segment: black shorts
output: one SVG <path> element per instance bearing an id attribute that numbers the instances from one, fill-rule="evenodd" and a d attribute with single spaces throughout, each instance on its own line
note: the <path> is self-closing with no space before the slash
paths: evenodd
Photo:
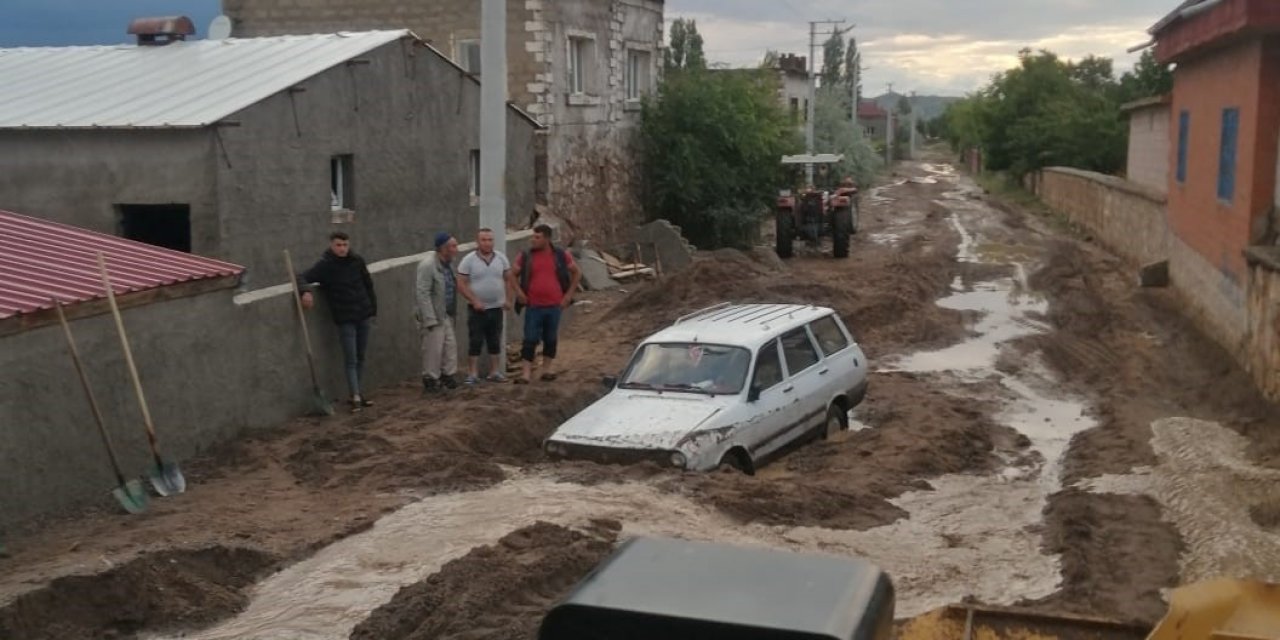
<path id="1" fill-rule="evenodd" d="M 469 307 L 468 312 L 468 354 L 473 357 L 481 355 L 483 347 L 487 345 L 489 354 L 496 355 L 501 353 L 501 339 L 505 312 L 504 308 L 490 309 L 481 312 Z"/>

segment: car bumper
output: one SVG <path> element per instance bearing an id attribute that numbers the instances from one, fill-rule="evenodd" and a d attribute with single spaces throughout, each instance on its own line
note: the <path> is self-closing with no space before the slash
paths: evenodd
<path id="1" fill-rule="evenodd" d="M 661 449 L 594 445 L 556 440 L 548 440 L 544 445 L 544 451 L 553 459 L 586 460 L 602 464 L 632 465 L 649 462 L 662 467 L 685 469 L 688 464 L 688 458 L 684 453 L 669 449 Z"/>

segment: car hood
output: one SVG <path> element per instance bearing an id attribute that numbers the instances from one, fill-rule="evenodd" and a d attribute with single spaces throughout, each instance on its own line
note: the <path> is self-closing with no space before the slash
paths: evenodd
<path id="1" fill-rule="evenodd" d="M 672 449 L 691 431 L 712 426 L 716 415 L 724 412 L 731 404 L 733 397 L 639 391 L 615 390 L 561 425 L 551 436 L 551 440 L 601 446 Z"/>

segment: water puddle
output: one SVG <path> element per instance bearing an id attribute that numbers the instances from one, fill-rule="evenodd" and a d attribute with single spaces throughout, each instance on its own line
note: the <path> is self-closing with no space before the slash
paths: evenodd
<path id="1" fill-rule="evenodd" d="M 1151 445 L 1159 461 L 1153 467 L 1136 469 L 1128 475 L 1106 475 L 1078 483 L 1082 488 L 1099 493 L 1149 495 L 1161 504 L 1166 518 L 1172 521 L 1181 534 L 1186 545 L 1181 558 L 1181 578 L 1187 583 L 1219 577 L 1250 578 L 1273 582 L 1280 581 L 1280 537 L 1257 523 L 1252 512 L 1259 507 L 1274 507 L 1280 482 L 1280 470 L 1259 467 L 1249 460 L 1247 440 L 1238 433 L 1215 422 L 1179 417 L 1157 420 L 1151 424 L 1152 434 Z"/>

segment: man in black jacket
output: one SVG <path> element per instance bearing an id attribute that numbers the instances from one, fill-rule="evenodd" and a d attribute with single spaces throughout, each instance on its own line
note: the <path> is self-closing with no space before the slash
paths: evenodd
<path id="1" fill-rule="evenodd" d="M 351 396 L 352 411 L 358 411 L 373 404 L 362 397 L 361 378 L 372 320 L 377 314 L 377 300 L 373 282 L 364 260 L 350 250 L 349 236 L 341 231 L 330 234 L 330 247 L 313 266 L 298 276 L 302 305 L 309 310 L 314 302 L 311 285 L 318 284 L 327 297 L 334 321 L 337 325 L 344 354 L 346 373 Z"/>

